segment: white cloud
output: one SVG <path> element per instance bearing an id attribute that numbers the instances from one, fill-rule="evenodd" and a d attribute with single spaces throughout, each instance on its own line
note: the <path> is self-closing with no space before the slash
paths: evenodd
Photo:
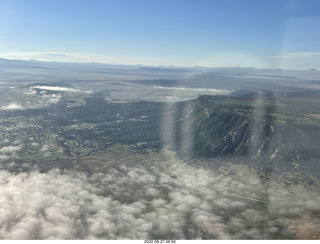
<path id="1" fill-rule="evenodd" d="M 76 92 L 80 91 L 78 89 L 63 87 L 47 86 L 34 86 L 31 88 L 44 90 L 57 91 L 63 91 L 72 92 Z"/>
<path id="2" fill-rule="evenodd" d="M 159 86 L 155 86 L 152 88 L 158 89 L 171 90 L 175 90 L 190 91 L 207 92 L 218 93 L 216 94 L 225 93 L 230 93 L 229 91 L 220 89 L 216 89 L 200 88 L 194 88 L 178 87 L 169 87 Z"/>
<path id="3" fill-rule="evenodd" d="M 24 109 L 22 108 L 24 107 L 19 104 L 15 102 L 13 102 L 7 105 L 1 106 L 1 110 L 19 110 Z"/>
<path id="4" fill-rule="evenodd" d="M 258 202 L 250 200 L 255 194 L 260 197 L 259 193 L 268 196 L 274 189 L 266 189 L 263 183 L 255 181 L 251 185 L 250 180 L 239 188 L 234 179 L 227 175 L 220 175 L 214 171 L 197 168 L 174 159 L 162 162 L 154 162 L 147 167 L 139 166 L 128 166 L 109 162 L 104 173 L 96 173 L 90 176 L 74 171 L 66 171 L 62 173 L 58 170 L 52 170 L 46 173 L 35 172 L 15 174 L 0 170 L 0 239 L 154 239 L 158 238 L 169 239 L 258 239 L 272 238 L 274 234 L 280 235 L 288 231 L 286 237 L 293 237 L 300 236 L 314 234 L 319 236 L 317 230 L 314 226 L 319 224 L 318 220 L 307 213 L 319 208 L 320 196 L 305 192 L 294 201 L 287 198 L 285 206 L 277 204 L 279 198 L 266 198 L 267 203 Z M 304 223 L 311 225 L 311 231 L 307 232 L 296 219 L 303 218 Z M 236 196 L 246 195 L 248 199 L 240 198 Z"/>
<path id="5" fill-rule="evenodd" d="M 62 94 L 48 94 L 45 93 L 41 94 L 41 99 L 43 103 L 43 106 L 47 106 L 51 104 L 55 104 L 59 102 L 62 97 Z"/>
<path id="6" fill-rule="evenodd" d="M 7 155 L 0 155 L 0 160 L 4 160 L 3 161 L 10 159 L 11 157 Z"/>
<path id="7" fill-rule="evenodd" d="M 16 152 L 22 149 L 22 146 L 20 145 L 18 146 L 9 146 L 3 147 L 0 149 L 0 153 L 11 153 Z"/>

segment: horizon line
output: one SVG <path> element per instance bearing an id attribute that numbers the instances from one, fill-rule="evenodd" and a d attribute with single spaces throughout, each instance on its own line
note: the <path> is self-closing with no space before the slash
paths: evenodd
<path id="1" fill-rule="evenodd" d="M 161 64 L 153 64 L 133 63 L 110 62 L 97 61 L 93 61 L 71 60 L 57 60 L 51 59 L 53 60 L 46 59 L 44 60 L 32 58 L 14 58 L 2 57 L 2 55 L 0 55 L 0 59 L 4 60 L 17 61 L 22 61 L 31 62 L 33 61 L 38 62 L 49 63 L 72 64 L 97 64 L 115 66 L 130 66 L 132 67 L 137 66 L 145 67 L 168 68 L 181 68 L 188 69 L 192 68 L 215 69 L 224 69 L 222 68 L 231 69 L 239 68 L 244 69 L 267 70 L 273 70 L 294 71 L 320 71 L 320 70 L 319 70 L 315 68 L 304 69 L 282 68 L 267 68 L 247 66 L 214 66 L 192 65 L 183 65 Z"/>

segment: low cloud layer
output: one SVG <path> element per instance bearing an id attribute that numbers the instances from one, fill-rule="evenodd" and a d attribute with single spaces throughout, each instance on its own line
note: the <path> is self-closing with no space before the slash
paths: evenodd
<path id="1" fill-rule="evenodd" d="M 10 145 L 12 146 L 7 146 L 3 147 L 0 149 L 0 153 L 9 153 L 16 152 L 20 150 L 21 150 L 22 146 L 21 145 L 17 146 Z"/>
<path id="2" fill-rule="evenodd" d="M 12 103 L 5 105 L 1 106 L 1 110 L 19 110 L 23 109 L 23 105 L 22 107 L 19 103 L 13 102 Z"/>
<path id="3" fill-rule="evenodd" d="M 32 172 L 15 174 L 0 170 L 0 239 L 157 239 L 259 239 L 282 238 L 319 238 L 320 219 L 311 213 L 319 209 L 320 196 L 303 190 L 297 194 L 279 191 L 258 182 L 249 182 L 245 184 L 221 173 L 190 166 L 177 160 L 169 160 L 165 162 L 155 162 L 148 167 L 127 166 L 110 163 L 107 168 L 107 172 L 95 174 L 88 176 L 80 172 L 52 170 L 47 173 Z"/>
<path id="4" fill-rule="evenodd" d="M 38 89 L 52 91 L 58 91 L 73 92 L 79 92 L 79 90 L 77 89 L 65 87 L 53 86 L 34 86 L 32 88 L 34 89 Z"/>

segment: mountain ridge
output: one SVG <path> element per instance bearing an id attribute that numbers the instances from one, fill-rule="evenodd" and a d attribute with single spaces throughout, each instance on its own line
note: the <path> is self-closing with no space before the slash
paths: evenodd
<path id="1" fill-rule="evenodd" d="M 192 102 L 193 110 L 187 112 L 183 111 L 187 103 L 180 105 L 180 112 L 178 106 L 174 111 L 180 113 L 180 119 L 177 122 L 175 130 L 175 142 L 171 145 L 182 157 L 201 158 L 227 158 L 231 160 L 247 162 L 255 161 L 255 165 L 259 167 L 268 168 L 273 171 L 291 171 L 306 170 L 310 172 L 315 171 L 319 171 L 320 167 L 318 160 L 320 153 L 316 146 L 320 137 L 320 126 L 317 109 L 315 108 L 306 108 L 308 100 L 313 99 L 301 97 L 296 99 L 296 103 L 290 104 L 293 100 L 269 95 L 266 91 L 262 91 L 267 94 L 255 98 L 219 96 L 202 96 Z M 185 135 L 182 134 L 189 130 L 193 142 L 186 147 Z M 305 110 L 303 114 L 297 115 L 299 110 Z M 301 108 L 294 108 L 299 105 Z"/>

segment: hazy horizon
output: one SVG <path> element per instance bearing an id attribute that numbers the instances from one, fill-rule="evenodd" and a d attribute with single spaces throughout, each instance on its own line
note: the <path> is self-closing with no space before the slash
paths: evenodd
<path id="1" fill-rule="evenodd" d="M 246 4 L 235 0 L 223 1 L 146 1 L 142 0 L 128 1 L 56 1 L 29 1 L 14 0 L 0 2 L 0 57 L 12 59 L 34 59 L 44 61 L 81 62 L 96 62 L 116 64 L 169 65 L 179 66 L 240 67 L 295 69 L 319 69 L 320 60 L 319 25 L 319 2 L 313 0 L 303 1 L 299 0 L 273 1 L 246 1 Z"/>
<path id="2" fill-rule="evenodd" d="M 135 67 L 139 66 L 143 67 L 166 68 L 170 68 L 174 69 L 175 68 L 190 69 L 194 68 L 213 69 L 227 69 L 238 68 L 245 69 L 268 70 L 272 70 L 295 71 L 320 71 L 318 68 L 313 67 L 301 69 L 289 68 L 265 67 L 239 66 L 215 66 L 193 65 L 187 66 L 189 65 L 174 65 L 162 63 L 163 64 L 141 63 L 129 63 L 111 62 L 113 61 L 107 62 L 91 60 L 85 61 L 60 60 L 50 59 L 46 60 L 30 58 L 22 58 L 24 57 L 17 58 L 0 56 L 0 59 L 14 61 L 25 61 L 36 62 L 64 64 L 74 64 L 85 65 L 96 64 L 116 66 L 130 66 Z"/>

